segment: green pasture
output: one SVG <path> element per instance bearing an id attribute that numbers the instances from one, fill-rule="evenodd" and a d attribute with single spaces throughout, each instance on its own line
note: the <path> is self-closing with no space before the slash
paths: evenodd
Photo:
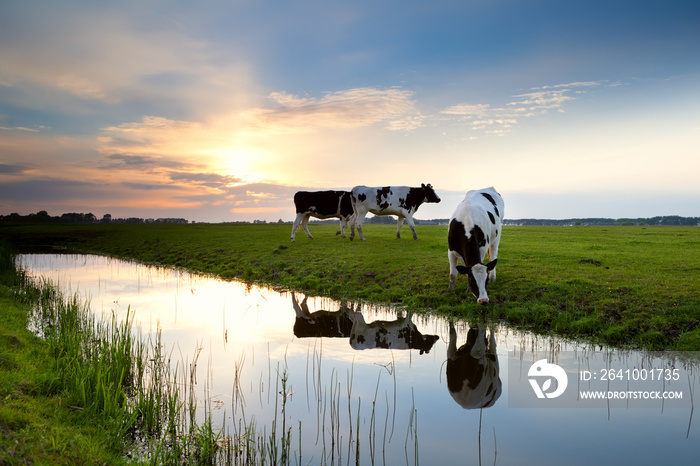
<path id="1" fill-rule="evenodd" d="M 87 225 L 56 225 L 0 227 L 0 233 L 18 248 L 45 251 L 49 246 L 102 254 L 218 275 L 226 279 L 240 279 L 341 299 L 400 304 L 414 310 L 432 312 L 459 318 L 482 318 L 502 320 L 514 326 L 614 345 L 657 349 L 700 350 L 700 298 L 700 227 L 504 227 L 497 266 L 498 281 L 489 287 L 490 304 L 481 307 L 468 291 L 464 276 L 457 279 L 455 293 L 448 293 L 447 226 L 417 225 L 418 242 L 413 240 L 406 226 L 401 239 L 395 239 L 395 225 L 365 225 L 366 242 L 352 241 L 336 236 L 337 225 L 309 225 L 315 240 L 309 240 L 301 230 L 294 243 L 290 242 L 291 224 Z"/>

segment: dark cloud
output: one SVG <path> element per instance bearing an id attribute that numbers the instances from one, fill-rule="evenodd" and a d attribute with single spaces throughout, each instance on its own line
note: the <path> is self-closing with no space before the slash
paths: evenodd
<path id="1" fill-rule="evenodd" d="M 144 183 L 129 182 L 125 182 L 120 185 L 131 189 L 151 191 L 154 190 L 182 190 L 183 188 L 179 186 L 166 184 L 160 184 L 152 183 L 154 184 Z"/>
<path id="2" fill-rule="evenodd" d="M 0 174 L 20 174 L 29 169 L 29 167 L 21 165 L 4 164 L 0 164 Z"/>
<path id="3" fill-rule="evenodd" d="M 187 182 L 208 187 L 216 188 L 220 188 L 228 186 L 232 184 L 242 183 L 243 179 L 233 176 L 221 175 L 214 173 L 200 173 L 178 172 L 173 172 L 168 175 L 171 180 L 181 182 Z"/>
<path id="4" fill-rule="evenodd" d="M 147 156 L 136 155 L 118 154 L 113 154 L 106 156 L 108 160 L 113 162 L 118 165 L 124 165 L 128 167 L 151 166 L 156 165 L 157 159 Z"/>
<path id="5" fill-rule="evenodd" d="M 184 164 L 171 160 L 148 155 L 135 155 L 120 153 L 106 155 L 106 163 L 103 164 L 104 168 L 125 170 L 138 169 L 157 169 L 161 168 L 176 169 L 181 169 L 186 168 Z"/>
<path id="6" fill-rule="evenodd" d="M 51 203 L 71 199 L 82 198 L 86 200 L 94 200 L 103 196 L 104 188 L 103 184 L 84 182 L 75 180 L 53 179 L 42 178 L 38 179 L 23 180 L 15 182 L 4 183 L 0 184 L 0 200 L 4 202 L 36 202 L 39 206 L 42 202 Z"/>

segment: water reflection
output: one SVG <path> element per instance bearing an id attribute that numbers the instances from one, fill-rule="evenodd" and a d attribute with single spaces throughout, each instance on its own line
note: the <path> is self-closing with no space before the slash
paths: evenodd
<path id="1" fill-rule="evenodd" d="M 292 303 L 296 316 L 293 329 L 294 335 L 299 338 L 315 338 L 319 337 L 334 338 L 349 338 L 354 324 L 354 311 L 346 303 L 342 303 L 339 311 L 333 311 L 321 310 L 311 313 L 309 310 L 306 297 L 299 303 L 294 293 L 292 293 Z"/>
<path id="2" fill-rule="evenodd" d="M 351 347 L 356 350 L 361 350 L 375 348 L 402 350 L 412 349 L 419 350 L 420 354 L 428 353 L 438 339 L 439 335 L 423 335 L 412 320 L 412 314 L 405 315 L 400 310 L 393 321 L 379 320 L 367 324 L 362 313 L 357 311 L 350 339 Z"/>
<path id="3" fill-rule="evenodd" d="M 419 350 L 420 354 L 429 353 L 435 342 L 440 339 L 438 335 L 423 335 L 412 320 L 412 314 L 399 311 L 395 319 L 390 321 L 384 320 L 375 320 L 368 324 L 361 310 L 355 310 L 345 303 L 340 303 L 340 310 L 336 311 L 321 310 L 311 313 L 309 310 L 306 296 L 300 304 L 292 292 L 292 305 L 295 311 L 296 317 L 294 324 L 294 335 L 299 338 L 317 337 L 338 338 L 348 337 L 350 345 L 354 350 L 377 349 L 403 350 L 412 349 Z"/>
<path id="4" fill-rule="evenodd" d="M 24 255 L 18 260 L 36 275 L 42 275 L 88 300 L 95 315 L 123 319 L 128 308 L 134 315 L 135 331 L 147 338 L 160 328 L 163 344 L 180 372 L 199 371 L 197 399 L 214 410 L 213 423 L 237 430 L 241 419 L 254 420 L 261 429 L 280 417 L 280 374 L 287 374 L 286 425 L 294 426 L 292 444 L 303 464 L 354 463 L 358 446 L 361 464 L 475 464 L 479 462 L 505 464 L 694 464 L 700 460 L 700 430 L 692 423 L 692 409 L 618 409 L 523 409 L 511 407 L 511 399 L 520 402 L 533 395 L 526 376 L 531 365 L 542 358 L 592 369 L 597 363 L 613 369 L 629 364 L 668 366 L 677 363 L 665 356 L 651 361 L 645 353 L 614 350 L 522 332 L 498 325 L 451 322 L 439 317 L 407 314 L 397 309 L 336 302 L 328 299 L 275 291 L 255 286 L 95 256 Z M 682 379 L 672 384 L 694 390 L 700 385 L 696 363 L 689 362 Z"/>
<path id="5" fill-rule="evenodd" d="M 472 409 L 487 408 L 493 406 L 500 397 L 502 392 L 502 383 L 500 377 L 499 361 L 496 349 L 495 331 L 491 329 L 487 338 L 487 333 L 483 326 L 478 325 L 467 330 L 467 342 L 457 350 L 457 333 L 454 326 L 450 321 L 446 370 L 448 389 L 453 399 L 461 406 L 466 409 Z"/>

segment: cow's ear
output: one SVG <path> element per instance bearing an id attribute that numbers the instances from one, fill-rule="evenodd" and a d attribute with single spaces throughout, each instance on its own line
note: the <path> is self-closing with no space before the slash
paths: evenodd
<path id="1" fill-rule="evenodd" d="M 465 266 L 459 265 L 456 267 L 459 273 L 462 274 L 471 275 L 471 269 Z"/>
<path id="2" fill-rule="evenodd" d="M 492 260 L 494 261 L 489 262 L 486 266 L 488 271 L 490 271 L 494 269 L 496 265 L 497 261 L 497 259 Z"/>
<path id="3" fill-rule="evenodd" d="M 423 188 L 427 187 L 425 185 L 425 184 L 422 183 L 421 186 Z"/>

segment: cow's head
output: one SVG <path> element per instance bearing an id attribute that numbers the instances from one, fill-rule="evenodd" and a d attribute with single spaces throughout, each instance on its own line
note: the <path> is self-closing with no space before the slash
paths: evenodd
<path id="1" fill-rule="evenodd" d="M 423 189 L 425 196 L 425 202 L 432 203 L 439 203 L 441 200 L 436 193 L 431 185 L 432 184 L 421 184 L 421 188 Z"/>
<path id="2" fill-rule="evenodd" d="M 489 281 L 489 273 L 496 265 L 498 259 L 495 259 L 487 264 L 478 263 L 469 267 L 458 265 L 457 269 L 459 273 L 468 275 L 469 289 L 477 299 L 478 303 L 483 304 L 487 304 L 489 300 L 486 289 Z"/>
<path id="3" fill-rule="evenodd" d="M 439 339 L 439 335 L 422 335 L 417 342 L 417 349 L 419 349 L 421 355 L 425 353 L 429 353 L 435 342 Z"/>

